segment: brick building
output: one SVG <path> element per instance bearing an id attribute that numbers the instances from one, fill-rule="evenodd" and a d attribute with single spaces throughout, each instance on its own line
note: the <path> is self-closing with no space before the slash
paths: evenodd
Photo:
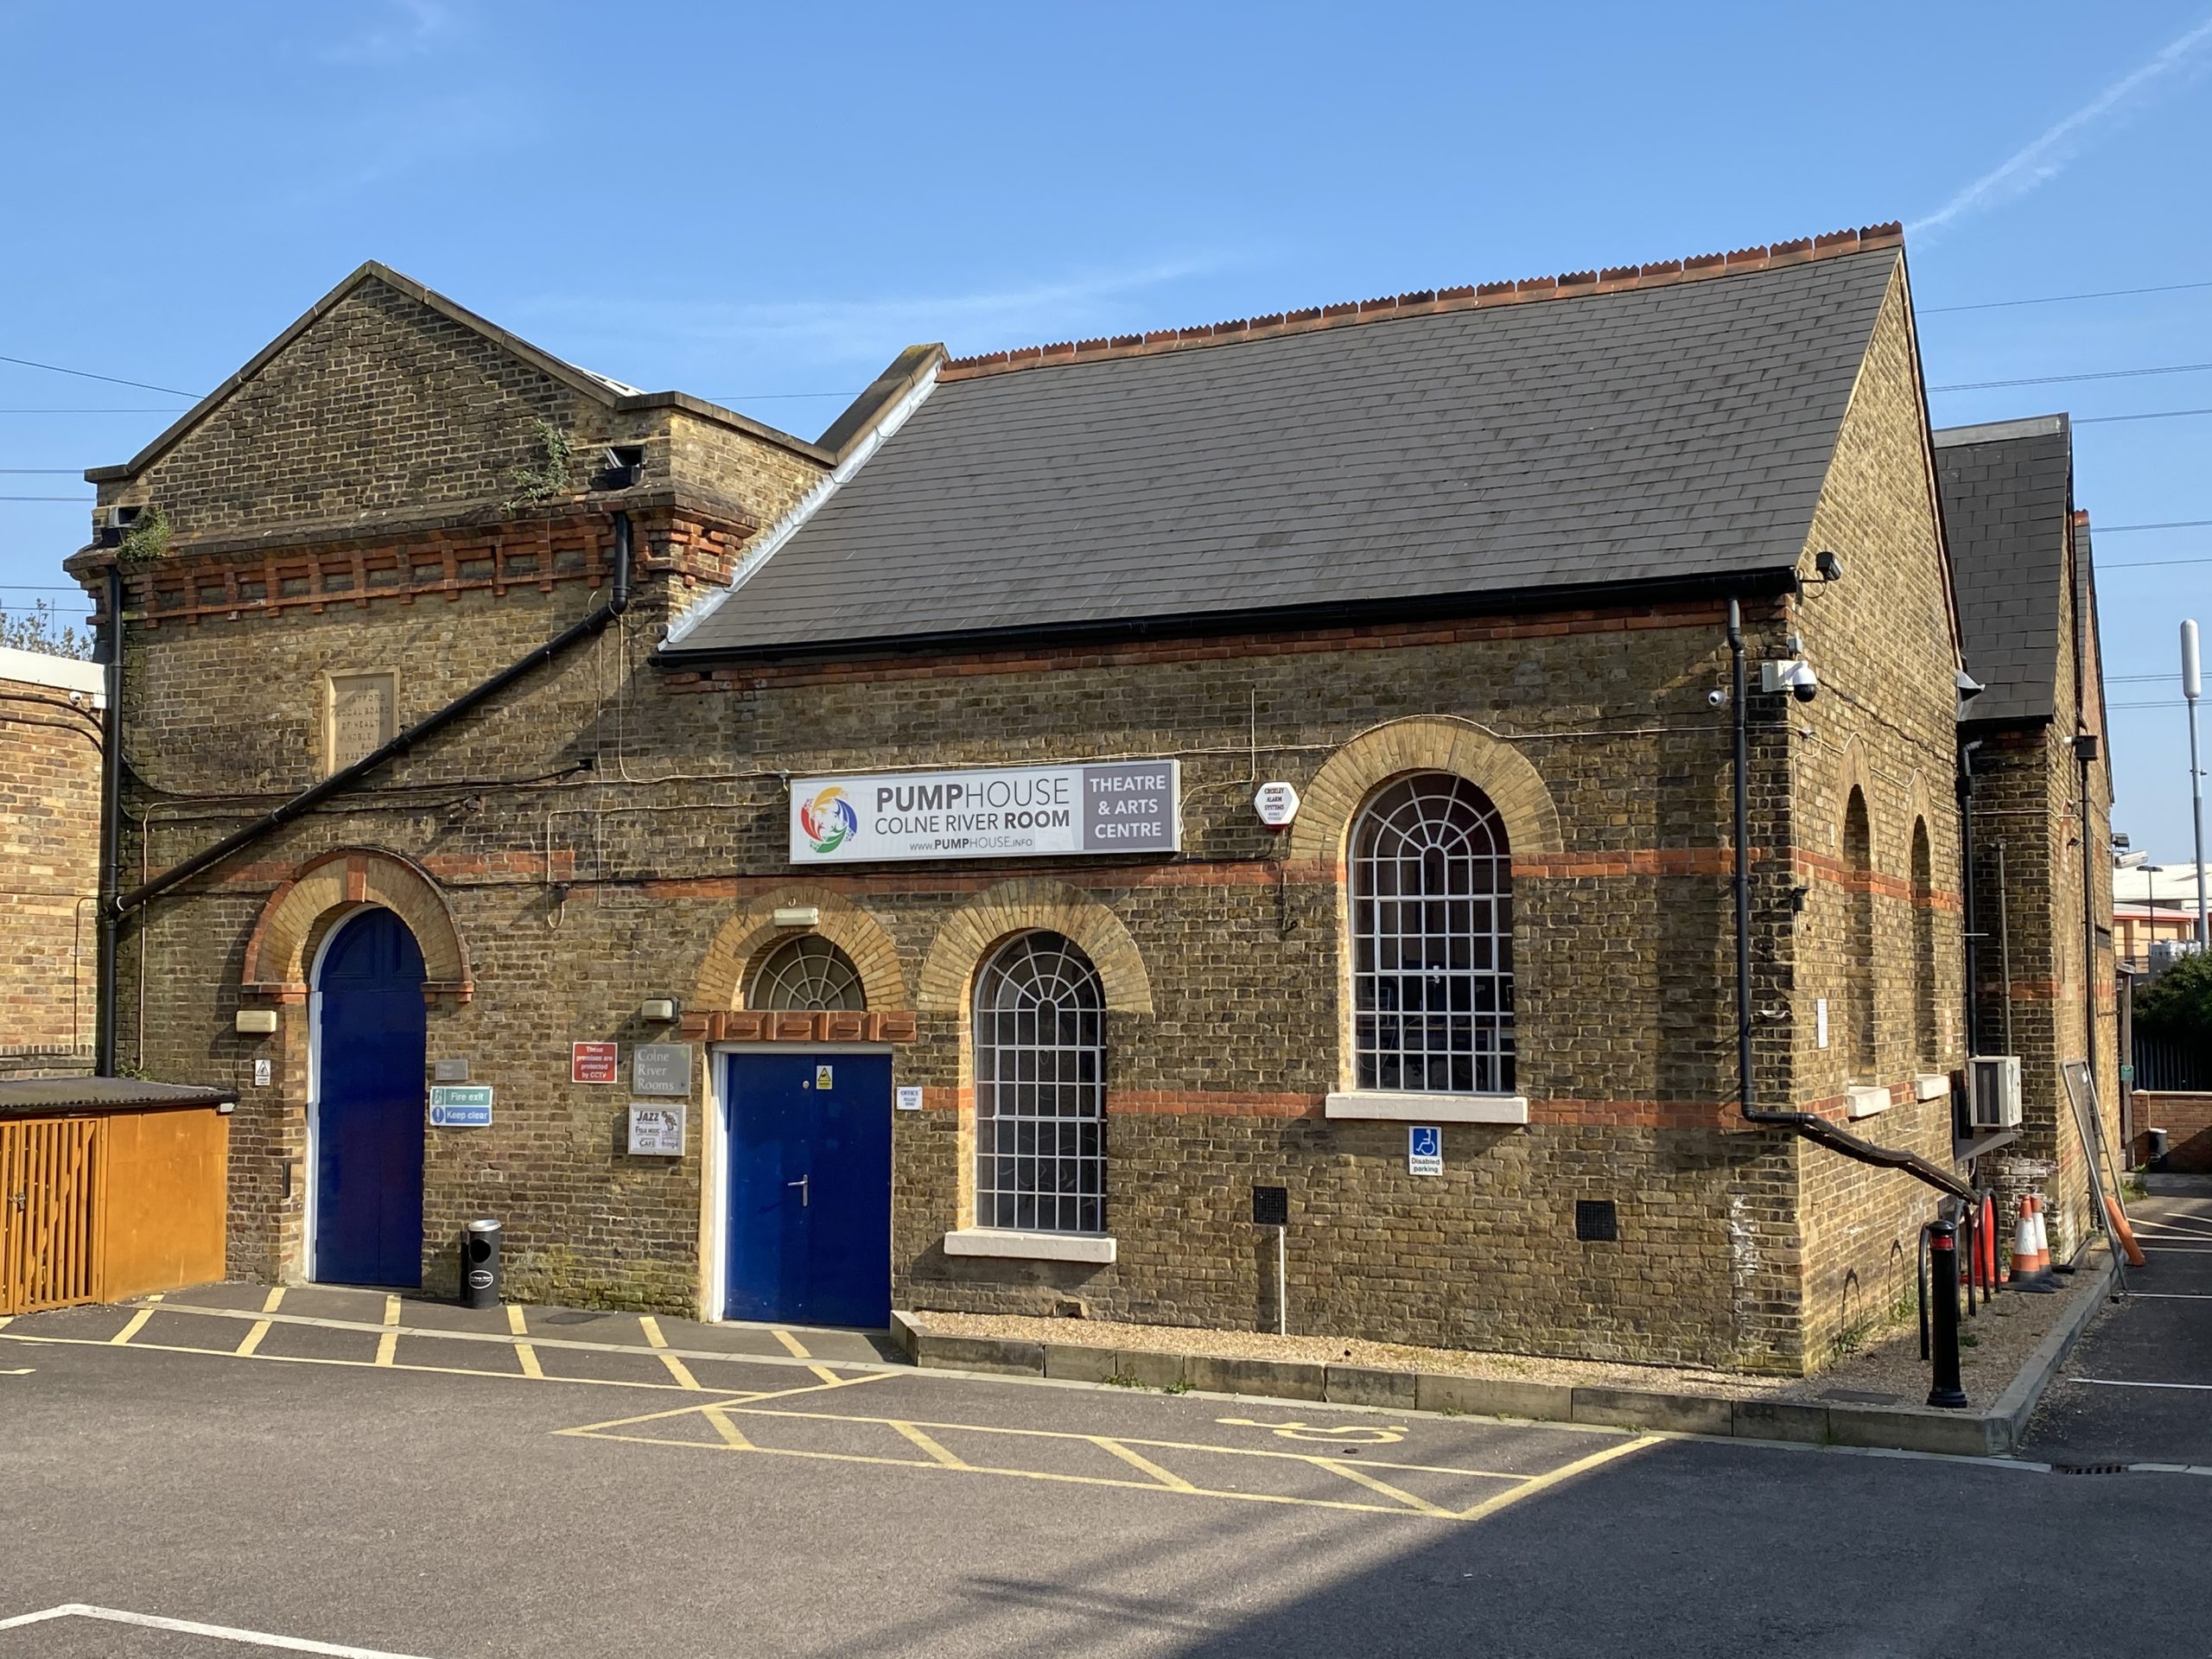
<path id="1" fill-rule="evenodd" d="M 461 1223 L 500 1217 L 518 1293 L 603 1304 L 863 1321 L 893 1306 L 1052 1311 L 1242 1327 L 1271 1321 L 1379 1338 L 1788 1370 L 1811 1368 L 1904 1294 L 1931 1188 L 1738 1109 L 1732 721 L 1746 715 L 1752 1100 L 1955 1171 L 1951 1077 L 1966 1052 L 1955 726 L 1961 656 L 1901 240 L 1894 226 L 1764 249 L 960 360 L 916 347 L 812 442 L 678 393 L 645 394 L 568 365 L 385 269 L 365 266 L 129 465 L 93 472 L 104 512 L 161 507 L 175 537 L 155 556 L 93 547 L 71 563 L 89 584 L 124 562 L 129 866 L 161 873 L 233 835 L 242 845 L 130 906 L 122 969 L 147 986 L 124 1058 L 234 1079 L 232 1265 L 242 1274 L 454 1283 Z M 491 1095 L 488 1124 L 423 1126 L 424 1071 Z M 1751 693 L 1731 704 L 1730 601 L 1741 609 Z M 1254 1190 L 1287 1198 L 1287 1287 Z M 1297 791 L 1285 826 L 1256 810 L 1264 784 Z M 531 665 L 450 717 L 452 702 L 526 658 Z"/>
<path id="2" fill-rule="evenodd" d="M 1961 734 L 1971 804 L 1975 938 L 1972 1014 L 1979 1051 L 2022 1058 L 2022 1126 L 2018 1151 L 2061 1165 L 2050 1194 L 2067 1241 L 2080 1241 L 2090 1222 L 2084 1138 L 2068 1096 L 2063 1067 L 2087 1064 L 2096 1080 L 2101 1130 L 2116 1152 L 2120 1143 L 2120 1020 L 2115 993 L 2110 772 L 2101 741 L 2104 712 L 2089 515 L 2075 505 L 2070 426 L 2063 414 L 1936 431 L 1934 442 L 1968 667 L 1985 688 L 1963 706 Z"/>
<path id="3" fill-rule="evenodd" d="M 103 669 L 94 664 L 41 652 L 0 647 L 0 1077 L 83 1069 L 92 1055 L 96 965 Z"/>

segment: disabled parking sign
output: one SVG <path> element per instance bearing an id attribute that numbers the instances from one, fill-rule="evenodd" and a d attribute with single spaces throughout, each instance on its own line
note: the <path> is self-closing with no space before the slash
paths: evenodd
<path id="1" fill-rule="evenodd" d="M 1442 1176 L 1443 1169 L 1440 1126 L 1408 1126 L 1408 1173 L 1417 1176 Z"/>

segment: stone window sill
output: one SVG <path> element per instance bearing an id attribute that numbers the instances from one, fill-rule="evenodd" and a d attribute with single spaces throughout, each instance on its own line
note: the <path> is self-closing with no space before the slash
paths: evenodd
<path id="1" fill-rule="evenodd" d="M 1922 1102 L 1945 1097 L 1951 1093 L 1951 1078 L 1946 1072 L 1917 1073 L 1913 1079 L 1914 1099 Z"/>
<path id="2" fill-rule="evenodd" d="M 1528 1098 L 1518 1095 L 1485 1094 L 1469 1095 L 1376 1090 L 1351 1090 L 1328 1093 L 1324 1104 L 1326 1119 L 1385 1121 L 1425 1123 L 1466 1122 L 1525 1125 L 1529 1121 Z"/>
<path id="3" fill-rule="evenodd" d="M 1847 1089 L 1847 1116 L 1853 1120 L 1864 1119 L 1887 1110 L 1892 1103 L 1891 1093 L 1888 1087 L 1881 1085 L 1852 1085 Z"/>
<path id="4" fill-rule="evenodd" d="M 1116 1261 L 1117 1242 L 1113 1236 L 973 1228 L 950 1230 L 942 1240 L 947 1255 L 1073 1262 L 1109 1265 Z"/>

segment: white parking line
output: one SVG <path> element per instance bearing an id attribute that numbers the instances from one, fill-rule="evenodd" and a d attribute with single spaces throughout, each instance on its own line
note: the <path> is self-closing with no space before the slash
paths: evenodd
<path id="1" fill-rule="evenodd" d="M 422 1656 L 410 1656 L 389 1650 L 334 1643 L 79 1604 L 67 1604 L 41 1611 L 0 1619 L 0 1631 L 55 1619 L 77 1618 L 186 1634 L 287 1651 L 332 1656 L 335 1659 L 422 1659 Z"/>
<path id="2" fill-rule="evenodd" d="M 2198 1383 L 2153 1382 L 2089 1377 L 2072 1377 L 2065 1380 L 2093 1385 L 2193 1391 L 2212 1392 L 2212 1384 Z"/>

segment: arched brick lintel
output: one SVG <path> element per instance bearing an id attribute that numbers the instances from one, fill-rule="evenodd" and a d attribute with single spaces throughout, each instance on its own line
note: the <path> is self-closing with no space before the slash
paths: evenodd
<path id="1" fill-rule="evenodd" d="M 1484 791 L 1504 822 L 1511 852 L 1516 858 L 1564 852 L 1559 813 L 1552 795 L 1534 765 L 1514 747 L 1469 723 L 1438 716 L 1414 716 L 1386 722 L 1347 741 L 1324 763 L 1306 791 L 1292 832 L 1292 858 L 1340 864 L 1352 818 L 1376 789 L 1394 778 L 1417 772 L 1440 772 L 1463 778 Z"/>
<path id="2" fill-rule="evenodd" d="M 922 1011 L 957 1014 L 965 1007 L 969 987 L 981 963 L 995 945 L 1016 933 L 1041 930 L 1061 933 L 1080 946 L 1098 970 L 1109 1010 L 1151 1015 L 1155 1012 L 1148 976 L 1135 940 L 1120 918 L 1094 898 L 1063 882 L 1044 878 L 1007 880 L 978 893 L 948 916 L 939 928 L 921 968 L 917 1007 Z"/>
<path id="3" fill-rule="evenodd" d="M 877 918 L 844 896 L 825 887 L 793 884 L 761 896 L 721 925 L 704 955 L 687 1008 L 697 1012 L 728 1012 L 738 1010 L 759 955 L 795 931 L 776 927 L 772 912 L 780 908 L 816 907 L 821 918 L 811 931 L 844 952 L 860 975 L 868 1010 L 897 1012 L 911 1007 L 896 942 Z"/>
<path id="4" fill-rule="evenodd" d="M 269 896 L 246 943 L 240 988 L 243 995 L 283 1001 L 305 997 L 310 950 L 342 914 L 370 904 L 390 909 L 409 927 L 424 957 L 426 995 L 468 1001 L 474 990 L 467 948 L 442 891 L 423 868 L 400 855 L 372 849 L 341 847 L 310 858 Z"/>

